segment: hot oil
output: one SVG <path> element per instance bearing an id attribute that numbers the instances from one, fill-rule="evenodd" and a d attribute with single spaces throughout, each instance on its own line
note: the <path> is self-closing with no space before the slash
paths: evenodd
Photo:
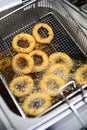
<path id="1" fill-rule="evenodd" d="M 1 71 L 5 78 L 8 84 L 10 83 L 10 82 L 13 78 L 15 73 L 14 72 L 11 66 L 9 66 L 9 67 L 2 71 Z"/>
<path id="2" fill-rule="evenodd" d="M 48 65 L 48 66 L 44 71 L 35 73 L 36 72 L 33 72 L 27 75 L 31 76 L 34 81 L 34 87 L 31 93 L 30 94 L 34 93 L 35 92 L 40 92 L 41 90 L 39 84 L 39 83 L 43 76 L 47 74 L 47 70 L 49 69 L 50 65 Z M 17 77 L 18 76 L 22 76 L 19 74 L 14 73 L 14 72 L 11 65 L 10 65 L 3 70 L 1 70 L 2 73 L 6 79 L 7 83 L 9 84 L 13 78 Z M 74 80 L 74 73 L 78 67 L 80 67 L 82 65 L 87 63 L 87 61 L 85 61 L 73 59 L 74 65 L 74 66 L 69 74 L 69 81 L 68 79 L 67 83 L 70 81 Z M 63 91 L 64 95 L 67 96 L 74 92 L 76 89 L 72 86 L 74 85 L 68 85 Z M 53 105 L 61 100 L 62 100 L 62 98 L 60 94 L 57 96 L 52 97 L 52 105 Z M 21 108 L 22 106 L 22 104 L 26 97 L 29 96 L 28 94 L 27 96 L 18 98 L 16 97 L 15 97 L 20 106 Z M 50 82 L 52 83 L 48 86 L 50 86 L 53 88 L 51 89 L 55 88 L 55 86 L 54 82 Z M 42 50 L 44 50 L 46 46 L 43 46 Z M 43 61 L 36 59 L 39 60 L 35 62 L 40 62 L 38 61 L 42 62 Z M 77 85 L 77 90 L 80 86 Z M 39 105 L 39 103 L 36 104 L 36 107 L 38 107 L 40 106 L 37 106 L 37 104 Z M 38 101 L 39 102 L 39 98 Z M 48 49 L 47 50 L 48 52 Z"/>
<path id="3" fill-rule="evenodd" d="M 12 68 L 11 63 L 12 58 L 10 57 L 4 57 L 6 58 L 2 58 L 0 61 L 0 70 L 3 75 L 6 79 L 6 80 L 8 84 L 12 79 L 14 75 L 14 72 Z"/>
<path id="4" fill-rule="evenodd" d="M 29 107 L 38 109 L 38 108 L 42 107 L 45 102 L 45 100 L 43 99 L 36 98 L 33 100 L 31 100 L 31 104 L 30 102 Z"/>
<path id="5" fill-rule="evenodd" d="M 59 86 L 59 84 L 54 80 L 55 81 L 51 80 L 48 80 L 47 83 L 48 88 L 53 89 L 60 87 Z"/>
<path id="6" fill-rule="evenodd" d="M 86 63 L 87 63 L 87 61 L 77 60 L 76 59 L 72 61 L 74 61 L 74 66 L 72 70 L 72 72 L 76 72 L 74 71 L 82 65 Z"/>
<path id="7" fill-rule="evenodd" d="M 28 74 L 34 79 L 34 83 L 35 85 L 33 91 L 33 92 L 37 92 L 35 91 L 40 92 L 41 90 L 40 89 L 39 82 L 45 74 L 47 71 L 47 69 L 42 72 Z M 15 74 L 11 66 L 10 66 L 3 71 L 2 72 L 4 76 L 5 76 L 8 83 L 10 83 L 11 80 L 17 76 L 19 75 L 17 74 Z M 84 64 L 84 62 L 80 60 L 74 60 L 74 66 L 72 70 L 71 71 L 70 76 L 69 74 L 70 78 L 70 82 L 72 80 L 74 80 L 74 76 L 73 75 L 76 69 L 82 65 Z M 72 85 L 68 85 L 70 86 L 67 86 L 63 92 L 65 96 L 67 96 L 73 92 L 75 91 L 75 90 Z M 52 97 L 52 105 L 53 105 L 60 101 L 61 99 L 62 101 L 62 99 L 61 95 L 57 95 L 59 96 Z M 21 107 L 24 100 L 25 100 L 26 96 L 25 97 L 17 98 L 16 99 L 18 102 L 20 106 Z M 39 103 L 39 98 L 38 101 L 33 104 L 33 103 L 30 105 L 33 107 L 32 105 L 36 105 L 34 107 L 38 107 L 38 108 L 41 106 L 38 106 L 44 103 Z M 53 89 L 54 84 L 53 82 L 53 85 L 51 81 L 51 85 Z M 26 116 L 30 117 L 27 115 L 26 115 Z"/>

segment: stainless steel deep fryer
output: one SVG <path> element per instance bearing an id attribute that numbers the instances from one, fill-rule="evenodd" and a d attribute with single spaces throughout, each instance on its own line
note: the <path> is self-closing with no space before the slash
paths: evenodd
<path id="1" fill-rule="evenodd" d="M 0 59 L 2 59 L 5 57 L 13 57 L 16 53 L 13 51 L 11 43 L 14 36 L 19 33 L 24 32 L 31 34 L 32 34 L 32 29 L 34 25 L 40 22 L 44 22 L 50 25 L 52 28 L 55 36 L 51 44 L 47 45 L 42 48 L 41 49 L 50 55 L 52 53 L 58 51 L 64 52 L 71 56 L 74 60 L 79 62 L 82 63 L 87 63 L 87 37 L 75 20 L 72 16 L 67 10 L 64 6 L 61 0 L 33 0 L 24 5 L 10 13 L 0 18 Z M 2 98 L 0 98 L 1 106 L 1 108 L 6 116 L 10 121 L 9 125 L 5 126 L 10 129 L 11 128 L 18 130 L 33 129 L 44 129 L 48 127 L 59 120 L 59 118 L 57 118 L 61 113 L 69 108 L 71 109 L 71 110 L 74 114 L 82 127 L 86 128 L 86 124 L 79 114 L 77 110 L 74 106 L 75 105 L 76 105 L 85 97 L 87 84 L 83 86 L 78 87 L 73 79 L 64 86 L 66 88 L 70 86 L 71 86 L 72 92 L 67 95 L 68 96 L 65 95 L 60 91 L 61 100 L 58 100 L 53 106 L 43 113 L 37 117 L 33 118 L 29 117 L 26 117 L 25 113 L 23 111 L 15 98 L 10 91 L 8 85 L 11 80 L 13 77 L 14 73 L 10 67 L 8 70 L 2 71 L 0 73 L 0 78 L 4 85 L 4 86 L 11 97 L 19 112 L 21 116 L 17 116 L 19 115 L 13 113 L 3 102 Z M 41 33 L 44 37 L 45 33 L 45 30 L 41 30 L 40 34 Z M 9 115 L 8 117 L 8 113 L 10 113 Z M 21 124 L 21 128 L 20 126 L 19 124 Z"/>

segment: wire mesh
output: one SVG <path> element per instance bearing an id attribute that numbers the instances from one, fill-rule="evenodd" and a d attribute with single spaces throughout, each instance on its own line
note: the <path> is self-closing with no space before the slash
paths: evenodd
<path id="1" fill-rule="evenodd" d="M 62 4 L 60 0 L 36 0 L 38 1 L 34 1 L 29 4 L 29 3 L 26 5 L 13 12 L 12 12 L 6 16 L 0 19 L 0 57 L 1 59 L 8 56 L 11 57 L 12 57 L 16 54 L 15 53 L 12 48 L 12 40 L 15 35 L 19 33 L 23 32 L 27 33 L 32 34 L 32 29 L 34 25 L 40 22 L 44 22 L 51 26 L 53 30 L 54 34 L 54 38 L 51 43 L 52 44 L 47 45 L 42 48 L 41 49 L 46 52 L 49 55 L 54 52 L 59 51 L 64 52 L 71 56 L 74 60 L 80 60 L 84 63 L 87 59 L 87 39 L 85 35 L 78 25 L 72 17 L 66 10 Z M 11 70 L 10 71 L 8 70 L 10 73 L 10 77 L 8 72 L 7 74 L 6 71 L 2 71 L 5 76 L 7 81 L 8 81 L 8 77 L 10 78 L 9 81 L 11 80 L 14 74 L 14 73 L 11 68 Z M 45 30 L 41 30 L 40 33 L 44 38 Z"/>

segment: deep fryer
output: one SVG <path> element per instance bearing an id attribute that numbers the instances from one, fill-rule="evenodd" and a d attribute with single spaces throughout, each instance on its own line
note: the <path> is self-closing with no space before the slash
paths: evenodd
<path id="1" fill-rule="evenodd" d="M 44 46 L 43 51 L 47 52 L 49 56 L 53 52 L 61 51 L 66 53 L 72 57 L 75 60 L 79 62 L 87 63 L 87 37 L 86 35 L 72 16 L 67 10 L 63 4 L 60 0 L 34 0 L 29 2 L 28 2 L 17 9 L 4 16 L 0 18 L 0 52 L 1 56 L 0 59 L 2 59 L 5 57 L 12 57 L 16 54 L 15 53 L 12 49 L 11 42 L 14 36 L 19 33 L 24 32 L 32 34 L 32 27 L 36 24 L 40 22 L 44 22 L 50 25 L 53 29 L 55 38 L 54 39 L 50 45 Z M 13 112 L 13 107 L 10 111 L 8 104 L 7 106 L 4 102 L 5 95 L 3 99 L 2 97 L 2 93 L 0 93 L 1 94 L 0 99 L 0 111 L 5 114 L 2 114 L 3 118 L 8 122 L 4 126 L 8 129 L 23 130 L 30 129 L 43 129 L 47 128 L 55 123 L 60 119 L 63 117 L 60 117 L 62 113 L 68 109 L 70 109 L 74 114 L 74 115 L 79 122 L 81 128 L 86 128 L 86 123 L 85 121 L 80 114 L 77 109 L 75 106 L 76 105 L 81 101 L 86 98 L 86 90 L 87 84 L 83 86 L 78 87 L 74 80 L 72 80 L 63 87 L 67 88 L 69 86 L 71 87 L 72 91 L 71 93 L 67 94 L 67 96 L 64 95 L 64 93 L 60 92 L 61 99 L 57 102 L 50 108 L 46 111 L 37 117 L 33 118 L 29 117 L 26 117 L 25 113 L 23 111 L 15 98 L 10 91 L 8 85 L 13 76 L 13 72 L 11 68 L 10 68 L 6 71 L 1 71 L 0 73 L 0 77 L 1 81 L 3 84 L 3 86 L 10 97 L 12 101 L 12 102 L 15 106 L 18 112 L 17 116 L 17 112 Z M 44 31 L 42 31 L 41 34 L 44 35 Z M 4 125 L 4 120 L 2 120 L 2 121 Z M 21 123 L 21 128 L 20 126 Z"/>

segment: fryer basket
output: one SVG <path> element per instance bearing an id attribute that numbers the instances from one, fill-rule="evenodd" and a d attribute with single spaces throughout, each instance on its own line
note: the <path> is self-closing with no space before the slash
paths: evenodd
<path id="1" fill-rule="evenodd" d="M 0 19 L 0 59 L 2 59 L 9 56 L 12 57 L 15 55 L 15 52 L 13 51 L 11 43 L 14 36 L 19 33 L 24 32 L 31 34 L 32 34 L 32 29 L 34 25 L 40 22 L 44 22 L 50 25 L 52 28 L 54 32 L 54 36 L 55 36 L 51 44 L 44 46 L 45 47 L 41 49 L 49 54 L 47 55 L 49 55 L 54 52 L 59 51 L 64 52 L 71 56 L 74 60 L 78 60 L 84 62 L 82 63 L 87 63 L 87 38 L 83 31 L 82 31 L 80 27 L 71 15 L 66 9 L 63 5 L 63 3 L 59 0 L 34 0 L 30 2 L 7 15 L 1 18 Z M 10 76 L 7 73 L 3 71 L 1 73 L 1 79 L 3 82 L 7 90 L 16 104 L 22 116 L 24 116 L 24 114 L 19 106 L 15 100 L 15 99 L 9 90 L 8 85 L 14 74 L 12 70 L 11 71 Z M 44 31 L 43 31 L 41 33 L 44 37 Z M 9 80 L 8 77 L 8 75 L 9 76 Z M 5 78 L 2 77 L 4 76 Z"/>
<path id="2" fill-rule="evenodd" d="M 18 34 L 18 30 L 22 31 L 22 30 L 25 26 L 29 26 L 29 28 L 32 24 L 33 23 L 37 23 L 41 21 L 40 19 L 44 16 L 45 16 L 51 12 L 55 15 L 58 20 L 67 30 L 71 36 L 72 36 L 75 41 L 77 45 L 84 54 L 86 57 L 87 55 L 87 49 L 86 51 L 87 45 L 87 39 L 85 35 L 82 30 L 81 30 L 79 26 L 72 17 L 66 10 L 63 6 L 61 1 L 54 0 L 56 1 L 48 0 L 39 0 L 35 1 L 35 0 L 34 1 L 26 5 L 11 13 L 6 16 L 2 17 L 0 20 L 0 36 L 3 40 L 4 43 L 4 39 L 5 39 L 11 35 L 13 34 L 14 36 L 17 32 Z M 7 46 L 9 45 L 6 42 Z M 30 29 L 29 32 L 30 33 L 31 33 Z M 25 31 L 27 31 L 26 29 Z M 6 31 L 3 31 L 4 30 Z"/>

